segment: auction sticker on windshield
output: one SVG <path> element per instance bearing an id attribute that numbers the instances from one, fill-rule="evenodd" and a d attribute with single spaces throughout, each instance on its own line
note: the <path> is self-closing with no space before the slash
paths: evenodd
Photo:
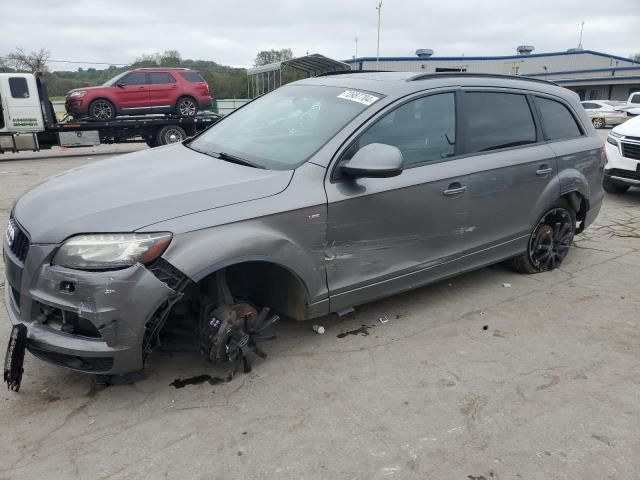
<path id="1" fill-rule="evenodd" d="M 378 100 L 379 100 L 379 97 L 367 93 L 351 90 L 347 90 L 338 95 L 337 98 L 340 98 L 353 101 L 369 106 Z"/>

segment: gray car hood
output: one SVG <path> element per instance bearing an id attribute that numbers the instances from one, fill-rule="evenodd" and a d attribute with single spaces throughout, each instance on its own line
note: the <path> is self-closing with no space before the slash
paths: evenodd
<path id="1" fill-rule="evenodd" d="M 271 196 L 283 191 L 290 182 L 293 171 L 280 171 L 264 170 L 231 163 L 198 153 L 180 144 L 118 156 L 55 176 L 37 186 L 19 199 L 14 208 L 14 217 L 30 234 L 32 243 L 58 243 L 76 233 L 101 232 L 131 232 L 151 224 L 192 213 Z"/>

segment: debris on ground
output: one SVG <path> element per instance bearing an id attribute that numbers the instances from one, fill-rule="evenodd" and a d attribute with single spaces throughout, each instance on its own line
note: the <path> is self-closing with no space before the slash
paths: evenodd
<path id="1" fill-rule="evenodd" d="M 388 322 L 389 321 L 389 317 L 387 315 L 383 315 L 378 318 L 379 322 L 383 324 Z"/>
<path id="2" fill-rule="evenodd" d="M 212 385 L 217 385 L 231 381 L 233 377 L 229 376 L 226 378 L 217 377 L 213 377 L 207 374 L 203 374 L 183 379 L 176 379 L 168 385 L 178 389 L 182 388 L 188 385 L 198 385 L 206 382 Z"/>
<path id="3" fill-rule="evenodd" d="M 325 333 L 325 329 L 323 326 L 319 325 L 313 325 L 313 328 L 312 326 L 313 331 L 321 335 Z"/>
<path id="4" fill-rule="evenodd" d="M 511 288 L 513 286 L 509 283 L 503 283 L 503 287 L 507 288 Z"/>
<path id="5" fill-rule="evenodd" d="M 486 331 L 486 329 L 487 331 L 489 327 L 488 326 L 488 325 L 485 325 L 481 328 Z"/>
<path id="6" fill-rule="evenodd" d="M 337 338 L 344 338 L 350 335 L 357 335 L 366 336 L 370 335 L 368 330 L 375 327 L 375 325 L 368 326 L 363 324 L 362 326 L 357 329 L 351 330 L 352 331 L 343 332 L 337 335 Z"/>

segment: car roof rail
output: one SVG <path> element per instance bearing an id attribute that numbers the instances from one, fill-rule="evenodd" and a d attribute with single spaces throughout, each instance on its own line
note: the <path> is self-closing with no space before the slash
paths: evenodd
<path id="1" fill-rule="evenodd" d="M 511 80 L 515 80 L 535 82 L 552 85 L 557 85 L 556 83 L 551 81 L 524 76 L 514 75 L 494 74 L 486 73 L 464 72 L 440 72 L 438 73 L 419 74 L 408 78 L 406 81 L 417 81 L 441 78 L 462 77 L 485 78 L 491 78 Z"/>
<path id="2" fill-rule="evenodd" d="M 184 67 L 168 67 L 159 66 L 155 67 L 141 67 L 135 68 L 132 70 L 191 70 L 190 68 Z"/>
<path id="3" fill-rule="evenodd" d="M 386 70 L 339 70 L 335 71 L 332 71 L 319 74 L 317 77 L 329 76 L 347 74 L 371 73 L 386 73 L 392 71 Z"/>

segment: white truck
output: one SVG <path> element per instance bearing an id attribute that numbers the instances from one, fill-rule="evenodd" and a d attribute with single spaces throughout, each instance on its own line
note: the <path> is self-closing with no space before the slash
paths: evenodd
<path id="1" fill-rule="evenodd" d="M 55 146 L 75 147 L 82 146 L 93 146 L 103 143 L 145 142 L 150 146 L 161 145 L 181 141 L 202 131 L 218 121 L 222 116 L 212 113 L 199 114 L 194 117 L 180 117 L 169 115 L 152 115 L 118 118 L 108 121 L 74 120 L 65 122 L 58 121 L 51 103 L 43 76 L 25 73 L 0 73 L 0 152 L 37 151 Z"/>

